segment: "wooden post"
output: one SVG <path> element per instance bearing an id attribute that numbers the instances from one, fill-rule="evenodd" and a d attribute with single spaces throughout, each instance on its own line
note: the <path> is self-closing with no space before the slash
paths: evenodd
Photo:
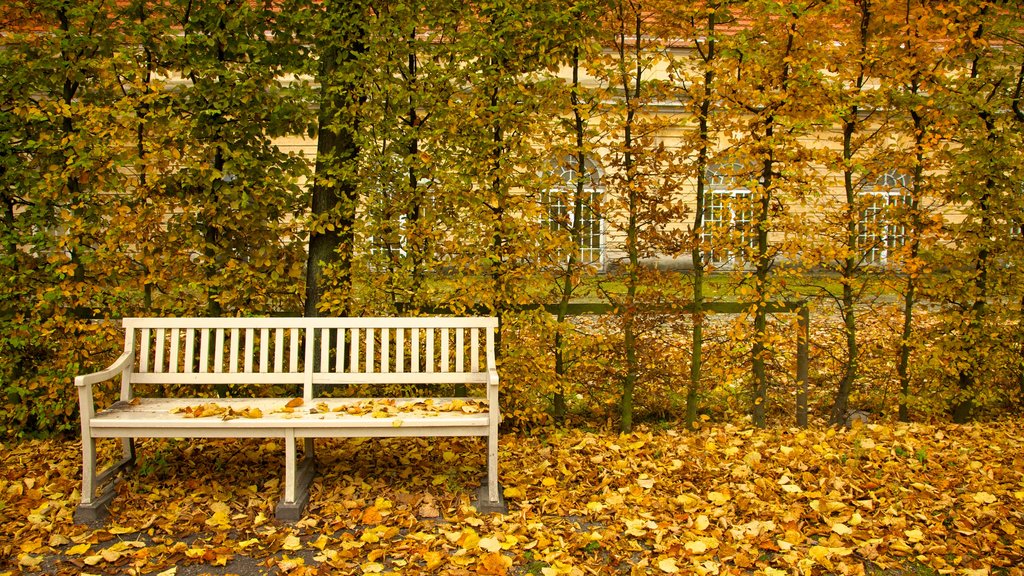
<path id="1" fill-rule="evenodd" d="M 798 384 L 796 415 L 797 426 L 806 427 L 808 423 L 808 372 L 809 350 L 809 307 L 805 304 L 798 310 L 797 358 L 797 386 Z"/>

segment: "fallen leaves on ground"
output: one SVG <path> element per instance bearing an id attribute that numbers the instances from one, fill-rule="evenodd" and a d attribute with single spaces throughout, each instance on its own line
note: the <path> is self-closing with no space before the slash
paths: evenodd
<path id="1" fill-rule="evenodd" d="M 80 453 L 77 441 L 30 441 L 2 445 L 0 479 L 0 574 L 380 574 L 512 575 L 661 574 L 1021 574 L 1024 561 L 1024 428 L 1018 422 L 953 427 L 872 425 L 848 430 L 755 430 L 724 426 L 696 432 L 642 431 L 627 436 L 573 431 L 541 437 L 502 436 L 500 459 L 509 515 L 479 514 L 470 504 L 470 494 L 483 478 L 486 446 L 480 439 L 317 440 L 319 467 L 305 519 L 291 526 L 272 519 L 282 487 L 282 443 L 274 440 L 153 440 L 140 442 L 137 469 L 118 485 L 109 520 L 103 527 L 76 526 L 70 521 L 79 497 Z M 101 454 L 113 461 L 118 442 L 103 442 Z"/>

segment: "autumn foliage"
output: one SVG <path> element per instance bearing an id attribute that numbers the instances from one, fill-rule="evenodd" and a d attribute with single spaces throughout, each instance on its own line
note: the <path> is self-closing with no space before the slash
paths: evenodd
<path id="1" fill-rule="evenodd" d="M 786 426 L 793 421 L 797 395 L 795 315 L 768 313 L 771 306 L 805 302 L 811 313 L 810 411 L 814 420 L 841 424 L 849 410 L 868 410 L 874 420 L 965 421 L 1011 414 L 1024 395 L 1022 184 L 1024 180 L 1024 41 L 1020 3 L 957 0 L 625 2 L 414 2 L 111 0 L 13 0 L 0 6 L 0 421 L 6 437 L 74 434 L 78 424 L 71 377 L 106 365 L 122 345 L 116 321 L 121 316 L 483 314 L 499 316 L 505 427 L 528 430 L 557 423 L 626 429 L 645 421 L 705 419 Z M 692 312 L 716 300 L 741 303 L 740 314 Z M 601 316 L 569 314 L 570 304 L 608 304 Z"/>
<path id="2" fill-rule="evenodd" d="M 146 441 L 140 447 L 138 469 L 118 489 L 109 524 L 99 529 L 71 524 L 76 499 L 79 450 L 72 441 L 33 441 L 3 446 L 0 481 L 0 574 L 262 573 L 300 575 L 327 574 L 702 574 L 1019 574 L 1024 552 L 1024 473 L 1019 448 L 1022 428 L 1014 422 L 952 427 L 914 424 L 856 426 L 850 430 L 753 429 L 730 426 L 704 427 L 697 432 L 640 430 L 624 436 L 575 431 L 531 437 L 508 435 L 501 440 L 502 479 L 510 506 L 509 515 L 480 515 L 469 504 L 467 486 L 478 484 L 484 465 L 483 445 L 476 439 L 327 440 L 318 445 L 321 462 L 307 518 L 291 527 L 270 520 L 280 484 L 266 464 L 283 456 L 279 441 Z"/>

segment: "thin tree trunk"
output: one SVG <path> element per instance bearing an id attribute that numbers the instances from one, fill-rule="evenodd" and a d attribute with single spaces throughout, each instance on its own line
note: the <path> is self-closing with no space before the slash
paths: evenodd
<path id="1" fill-rule="evenodd" d="M 326 286 L 324 271 L 328 265 L 332 271 L 332 288 L 338 292 L 342 305 L 339 314 L 349 315 L 352 305 L 352 270 L 354 243 L 354 228 L 358 198 L 354 166 L 359 150 L 355 137 L 359 117 L 351 109 L 357 101 L 353 96 L 359 89 L 359 80 L 354 76 L 352 63 L 364 50 L 362 21 L 365 16 L 363 2 L 346 2 L 335 0 L 325 8 L 332 20 L 343 24 L 342 50 L 336 43 L 336 38 L 325 39 L 326 46 L 321 50 L 320 75 L 321 91 L 316 169 L 311 195 L 311 215 L 315 223 L 310 233 L 306 271 L 306 293 L 304 314 L 309 317 L 317 317 Z"/>
<path id="2" fill-rule="evenodd" d="M 640 98 L 642 83 L 641 38 L 642 20 L 640 13 L 636 13 L 634 33 L 636 66 L 634 82 L 631 87 L 626 69 L 626 43 L 625 18 L 621 18 L 619 54 L 626 109 L 626 116 L 624 128 L 624 166 L 626 182 L 628 207 L 625 246 L 628 258 L 627 291 L 624 305 L 620 311 L 623 316 L 624 346 L 626 361 L 626 373 L 623 380 L 620 402 L 620 430 L 624 433 L 631 432 L 633 425 L 634 391 L 638 375 L 636 312 L 636 301 L 639 278 L 639 254 L 638 195 L 634 185 L 637 177 L 633 149 L 634 144 L 632 131 L 636 120 L 634 102 Z"/>
<path id="3" fill-rule="evenodd" d="M 696 423 L 698 406 L 698 398 L 702 370 L 703 332 L 705 320 L 704 311 L 704 283 L 705 265 L 700 238 L 703 226 L 706 179 L 706 173 L 711 145 L 709 130 L 709 118 L 713 95 L 713 84 L 715 80 L 713 65 L 716 55 L 715 34 L 717 7 L 709 7 L 707 19 L 707 51 L 703 55 L 705 65 L 703 90 L 698 121 L 699 140 L 700 144 L 696 169 L 696 204 L 694 210 L 693 245 L 691 253 L 693 264 L 693 296 L 691 365 L 689 385 L 687 389 L 685 421 L 687 428 L 693 429 Z"/>

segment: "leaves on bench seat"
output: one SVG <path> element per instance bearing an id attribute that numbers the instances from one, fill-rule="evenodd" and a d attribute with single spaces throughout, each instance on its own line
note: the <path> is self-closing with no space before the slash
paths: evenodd
<path id="1" fill-rule="evenodd" d="M 214 403 L 206 403 L 195 406 L 186 406 L 183 408 L 176 408 L 171 411 L 172 414 L 181 414 L 186 418 L 202 418 L 219 416 L 224 420 L 230 420 L 240 418 L 256 419 L 264 417 L 262 411 L 256 407 L 248 407 L 237 410 L 231 407 L 224 406 Z"/>
<path id="2" fill-rule="evenodd" d="M 348 416 L 370 416 L 374 418 L 392 418 L 402 414 L 409 414 L 428 417 L 439 416 L 444 413 L 479 414 L 488 411 L 488 402 L 482 399 L 462 398 L 438 400 L 432 398 L 410 401 L 388 398 L 334 401 L 330 403 L 322 400 L 307 410 L 303 408 L 304 402 L 300 397 L 288 401 L 279 408 L 270 411 L 275 414 L 284 414 L 286 418 L 300 418 L 307 414 L 333 414 L 340 418 Z M 219 417 L 223 420 L 231 420 L 240 418 L 255 419 L 264 417 L 263 411 L 257 407 L 249 407 L 237 408 L 212 402 L 208 402 L 195 405 L 173 408 L 170 413 L 181 415 L 185 418 L 206 418 Z"/>

